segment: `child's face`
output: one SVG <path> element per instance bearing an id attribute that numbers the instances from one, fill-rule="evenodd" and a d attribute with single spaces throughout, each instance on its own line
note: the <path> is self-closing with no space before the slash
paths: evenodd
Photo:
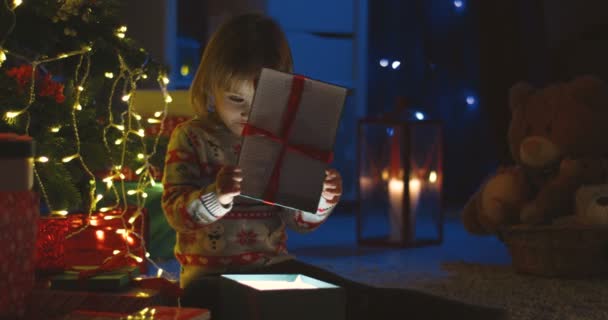
<path id="1" fill-rule="evenodd" d="M 228 128 L 236 135 L 241 135 L 245 123 L 248 119 L 250 107 L 253 99 L 254 91 L 253 81 L 238 81 L 232 90 L 220 92 L 216 100 L 216 109 L 221 119 Z"/>

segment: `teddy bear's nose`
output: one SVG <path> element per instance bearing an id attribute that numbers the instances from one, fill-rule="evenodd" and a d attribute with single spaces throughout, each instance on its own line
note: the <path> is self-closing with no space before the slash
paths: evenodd
<path id="1" fill-rule="evenodd" d="M 525 152 L 531 155 L 538 155 L 541 151 L 541 149 L 542 145 L 540 141 L 534 140 L 529 140 L 524 142 L 523 148 Z"/>
<path id="2" fill-rule="evenodd" d="M 608 206 L 608 196 L 602 196 L 596 199 L 596 203 L 601 206 Z"/>

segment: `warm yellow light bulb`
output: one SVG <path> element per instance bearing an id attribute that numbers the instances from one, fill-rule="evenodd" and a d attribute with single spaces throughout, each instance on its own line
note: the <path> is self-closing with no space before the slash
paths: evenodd
<path id="1" fill-rule="evenodd" d="M 127 177 L 123 174 L 121 172 L 119 176 L 121 180 L 123 180 Z"/>
<path id="2" fill-rule="evenodd" d="M 438 177 L 437 172 L 433 171 L 432 170 L 429 174 L 429 182 L 434 183 L 436 182 Z"/>
<path id="3" fill-rule="evenodd" d="M 101 194 L 97 194 L 96 199 L 96 201 L 101 201 L 99 200 L 103 199 L 103 195 Z"/>
<path id="4" fill-rule="evenodd" d="M 158 111 L 154 113 L 154 117 L 158 118 L 159 117 L 164 113 L 162 111 Z"/>
<path id="5" fill-rule="evenodd" d="M 122 97 L 122 101 L 126 102 L 129 101 L 131 94 L 126 94 Z"/>
<path id="6" fill-rule="evenodd" d="M 22 0 L 13 0 L 13 9 L 17 7 L 22 4 Z"/>
<path id="7" fill-rule="evenodd" d="M 103 213 L 104 212 L 106 212 L 110 210 L 112 208 L 108 207 L 102 207 L 104 208 L 100 208 L 99 211 Z"/>
<path id="8" fill-rule="evenodd" d="M 79 111 L 82 110 L 82 107 L 80 103 L 76 102 L 74 105 L 74 109 Z"/>
<path id="9" fill-rule="evenodd" d="M 143 198 L 147 198 L 148 196 L 149 195 L 145 192 L 142 192 L 142 196 Z"/>
<path id="10" fill-rule="evenodd" d="M 138 159 L 144 159 L 144 157 L 145 157 L 143 153 L 139 153 L 137 156 Z"/>
<path id="11" fill-rule="evenodd" d="M 59 126 L 55 127 L 50 128 L 50 131 L 54 133 L 60 132 L 58 131 L 62 128 Z"/>
<path id="12" fill-rule="evenodd" d="M 49 158 L 44 156 L 42 156 L 38 158 L 37 161 L 43 163 L 45 163 L 49 161 Z"/>
<path id="13" fill-rule="evenodd" d="M 6 117 L 6 118 L 10 119 L 14 118 L 18 116 L 23 112 L 21 111 L 8 111 L 8 113 L 7 111 L 5 115 Z"/>
<path id="14" fill-rule="evenodd" d="M 121 131 L 124 131 L 125 127 L 124 129 L 124 125 L 116 125 L 115 127 Z"/>
<path id="15" fill-rule="evenodd" d="M 0 50 L 0 67 L 4 61 L 5 62 L 7 58 L 5 53 L 4 50 Z"/>
<path id="16" fill-rule="evenodd" d="M 182 65 L 180 69 L 180 74 L 185 77 L 186 76 L 190 73 L 190 70 L 188 65 Z"/>
<path id="17" fill-rule="evenodd" d="M 123 25 L 124 26 L 119 27 L 118 31 L 121 32 L 127 32 L 127 26 Z"/>
<path id="18" fill-rule="evenodd" d="M 68 55 L 64 53 L 65 54 L 61 54 L 57 57 L 64 59 L 62 58 L 67 58 L 68 56 Z"/>
<path id="19" fill-rule="evenodd" d="M 105 72 L 105 74 L 104 74 L 106 78 L 112 79 L 114 76 L 115 75 L 111 72 Z"/>
<path id="20" fill-rule="evenodd" d="M 167 103 L 171 103 L 173 100 L 171 96 L 169 95 L 168 94 L 165 98 L 165 102 Z"/>
<path id="21" fill-rule="evenodd" d="M 129 195 L 133 195 L 137 193 L 137 191 L 135 190 L 128 190 L 127 193 Z"/>
<path id="22" fill-rule="evenodd" d="M 161 121 L 157 119 L 152 118 L 148 118 L 147 121 L 148 123 L 153 124 L 160 123 Z"/>
<path id="23" fill-rule="evenodd" d="M 68 214 L 68 211 L 66 210 L 56 210 L 51 212 L 54 214 L 56 214 L 64 216 Z"/>
<path id="24" fill-rule="evenodd" d="M 67 163 L 78 157 L 78 155 L 70 155 L 72 156 L 67 156 L 63 158 L 62 157 L 62 162 Z"/>
<path id="25" fill-rule="evenodd" d="M 78 86 L 77 90 L 78 88 L 78 91 L 82 91 L 80 92 L 84 91 L 84 87 L 82 86 Z"/>
<path id="26" fill-rule="evenodd" d="M 140 121 L 142 118 L 142 116 L 138 114 L 135 113 L 133 114 L 136 119 L 136 120 Z"/>
<path id="27" fill-rule="evenodd" d="M 118 139 L 116 139 L 114 143 L 116 144 L 114 145 L 120 145 L 121 144 L 123 140 L 120 138 Z"/>
<path id="28" fill-rule="evenodd" d="M 170 81 L 168 77 L 164 76 L 162 77 L 162 81 L 165 85 L 169 84 Z"/>
<path id="29" fill-rule="evenodd" d="M 138 135 L 141 137 L 144 137 L 145 135 L 145 133 L 143 129 L 139 129 L 138 131 Z"/>
<path id="30" fill-rule="evenodd" d="M 115 255 L 119 254 L 120 252 L 120 250 L 114 250 L 113 253 Z"/>
<path id="31" fill-rule="evenodd" d="M 389 179 L 389 173 L 388 169 L 384 169 L 381 174 L 382 180 L 384 181 L 388 181 Z"/>
<path id="32" fill-rule="evenodd" d="M 147 74 L 142 74 L 142 78 L 145 79 L 147 79 L 148 78 Z"/>

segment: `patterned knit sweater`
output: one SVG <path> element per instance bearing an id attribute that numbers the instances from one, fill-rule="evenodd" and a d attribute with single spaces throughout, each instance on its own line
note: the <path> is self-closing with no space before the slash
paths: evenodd
<path id="1" fill-rule="evenodd" d="M 235 165 L 240 147 L 241 137 L 234 135 L 213 113 L 208 119 L 195 118 L 177 126 L 172 133 L 166 155 L 163 182 L 162 208 L 169 223 L 176 231 L 177 235 L 175 250 L 175 255 L 182 267 L 180 286 L 184 287 L 192 280 L 203 275 L 227 272 L 242 272 L 253 267 L 267 265 L 293 258 L 286 251 L 286 226 L 302 233 L 312 231 L 326 220 L 333 208 L 321 197 L 318 213 L 295 211 L 276 206 L 271 206 L 241 197 L 235 197 L 233 204 L 226 207 L 220 204 L 216 195 L 215 177 L 222 165 Z"/>

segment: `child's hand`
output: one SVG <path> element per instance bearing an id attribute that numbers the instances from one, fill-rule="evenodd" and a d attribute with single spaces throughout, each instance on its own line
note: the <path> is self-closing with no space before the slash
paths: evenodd
<path id="1" fill-rule="evenodd" d="M 241 190 L 241 182 L 243 178 L 241 169 L 237 167 L 231 166 L 223 166 L 219 171 L 216 177 L 216 192 L 218 197 L 218 201 L 225 206 L 229 205 L 233 201 L 234 197 L 240 194 Z"/>
<path id="2" fill-rule="evenodd" d="M 332 205 L 336 205 L 339 201 L 342 194 L 342 179 L 340 174 L 337 170 L 333 169 L 327 169 L 326 172 L 326 177 L 323 184 L 323 188 L 322 197 L 326 200 L 328 204 Z"/>

